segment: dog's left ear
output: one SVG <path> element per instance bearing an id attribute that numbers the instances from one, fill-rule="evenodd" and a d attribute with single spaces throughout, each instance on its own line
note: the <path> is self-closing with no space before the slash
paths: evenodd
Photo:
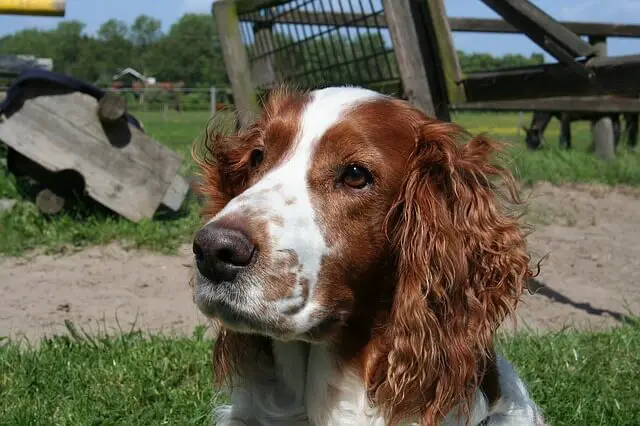
<path id="1" fill-rule="evenodd" d="M 492 336 L 506 315 L 514 310 L 528 278 L 532 275 L 525 247 L 525 235 L 517 216 L 507 210 L 508 204 L 520 204 L 511 173 L 490 161 L 500 145 L 483 137 L 478 137 L 461 146 L 457 143 L 464 132 L 453 124 L 433 121 L 424 117 L 417 125 L 415 145 L 402 189 L 387 217 L 388 232 L 397 252 L 397 282 L 389 327 L 376 364 L 369 369 L 368 386 L 370 398 L 385 412 L 387 422 L 394 424 L 412 418 L 419 418 L 427 425 L 437 424 L 457 406 L 467 414 L 481 380 L 483 366 L 492 353 Z M 499 189 L 506 190 L 506 197 L 499 197 Z"/>

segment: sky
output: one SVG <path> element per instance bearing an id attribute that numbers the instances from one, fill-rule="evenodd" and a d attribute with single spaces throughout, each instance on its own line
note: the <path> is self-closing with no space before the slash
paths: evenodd
<path id="1" fill-rule="evenodd" d="M 27 28 L 53 28 L 63 19 L 77 19 L 87 24 L 86 32 L 94 33 L 103 21 L 114 18 L 130 23 L 140 14 L 146 14 L 161 20 L 165 32 L 183 13 L 210 13 L 212 0 L 66 0 L 66 16 L 62 18 L 14 16 L 0 15 L 0 36 Z M 640 24 L 640 0 L 534 0 L 533 3 L 558 20 Z M 543 53 L 541 49 L 522 35 L 453 33 L 455 48 L 469 52 L 485 52 L 497 55 L 509 53 L 518 53 L 526 55 L 537 52 Z M 448 16 L 457 17 L 498 18 L 496 14 L 479 0 L 444 0 Z M 608 55 L 623 55 L 640 53 L 640 39 L 621 39 L 612 38 L 608 40 Z M 356 4 L 360 3 L 356 0 L 352 0 Z M 339 0 L 329 0 L 335 3 Z"/>

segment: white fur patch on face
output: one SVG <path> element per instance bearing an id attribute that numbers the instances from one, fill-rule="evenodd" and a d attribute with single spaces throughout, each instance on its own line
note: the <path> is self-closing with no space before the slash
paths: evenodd
<path id="1" fill-rule="evenodd" d="M 376 92 L 356 87 L 339 87 L 313 91 L 301 117 L 300 128 L 290 152 L 280 166 L 268 172 L 261 180 L 231 201 L 211 221 L 215 221 L 229 214 L 252 212 L 247 221 L 258 215 L 260 220 L 266 222 L 267 239 L 273 259 L 266 259 L 271 264 L 293 253 L 297 256 L 298 266 L 295 271 L 296 285 L 289 296 L 276 302 L 270 314 L 285 315 L 286 311 L 297 309 L 291 318 L 296 332 L 303 333 L 314 326 L 312 315 L 322 308 L 313 301 L 323 258 L 330 250 L 325 241 L 323 225 L 317 221 L 316 209 L 322 207 L 313 205 L 308 183 L 308 175 L 312 165 L 313 155 L 323 134 L 341 119 L 350 107 L 384 96 Z M 302 290 L 308 285 L 307 291 Z"/>

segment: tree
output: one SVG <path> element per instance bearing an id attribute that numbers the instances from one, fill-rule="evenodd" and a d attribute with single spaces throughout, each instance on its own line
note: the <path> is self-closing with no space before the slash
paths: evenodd
<path id="1" fill-rule="evenodd" d="M 169 31 L 151 50 L 148 57 L 151 70 L 155 76 L 164 80 L 183 81 L 189 86 L 208 85 L 219 85 L 228 84 L 226 73 L 220 48 L 216 48 L 217 34 L 214 21 L 210 15 L 194 14 L 186 14 L 170 27 Z"/>
<path id="2" fill-rule="evenodd" d="M 143 14 L 138 16 L 135 20 L 130 29 L 129 38 L 134 47 L 134 55 L 131 65 L 146 74 L 148 71 L 148 59 L 151 55 L 150 50 L 162 37 L 161 24 L 159 20 Z"/>
<path id="3" fill-rule="evenodd" d="M 113 19 L 110 19 L 102 24 L 97 32 L 97 38 L 98 46 L 95 47 L 100 53 L 99 67 L 100 71 L 99 81 L 102 85 L 106 85 L 110 84 L 111 76 L 119 70 L 132 64 L 134 57 L 134 48 L 133 44 L 129 38 L 129 27 L 125 22 Z"/>

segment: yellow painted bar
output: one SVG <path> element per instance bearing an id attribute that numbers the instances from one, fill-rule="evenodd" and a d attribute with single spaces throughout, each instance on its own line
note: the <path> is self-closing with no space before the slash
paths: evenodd
<path id="1" fill-rule="evenodd" d="M 0 15 L 18 15 L 41 16 L 45 16 L 64 17 L 66 8 L 66 0 L 0 0 Z"/>

